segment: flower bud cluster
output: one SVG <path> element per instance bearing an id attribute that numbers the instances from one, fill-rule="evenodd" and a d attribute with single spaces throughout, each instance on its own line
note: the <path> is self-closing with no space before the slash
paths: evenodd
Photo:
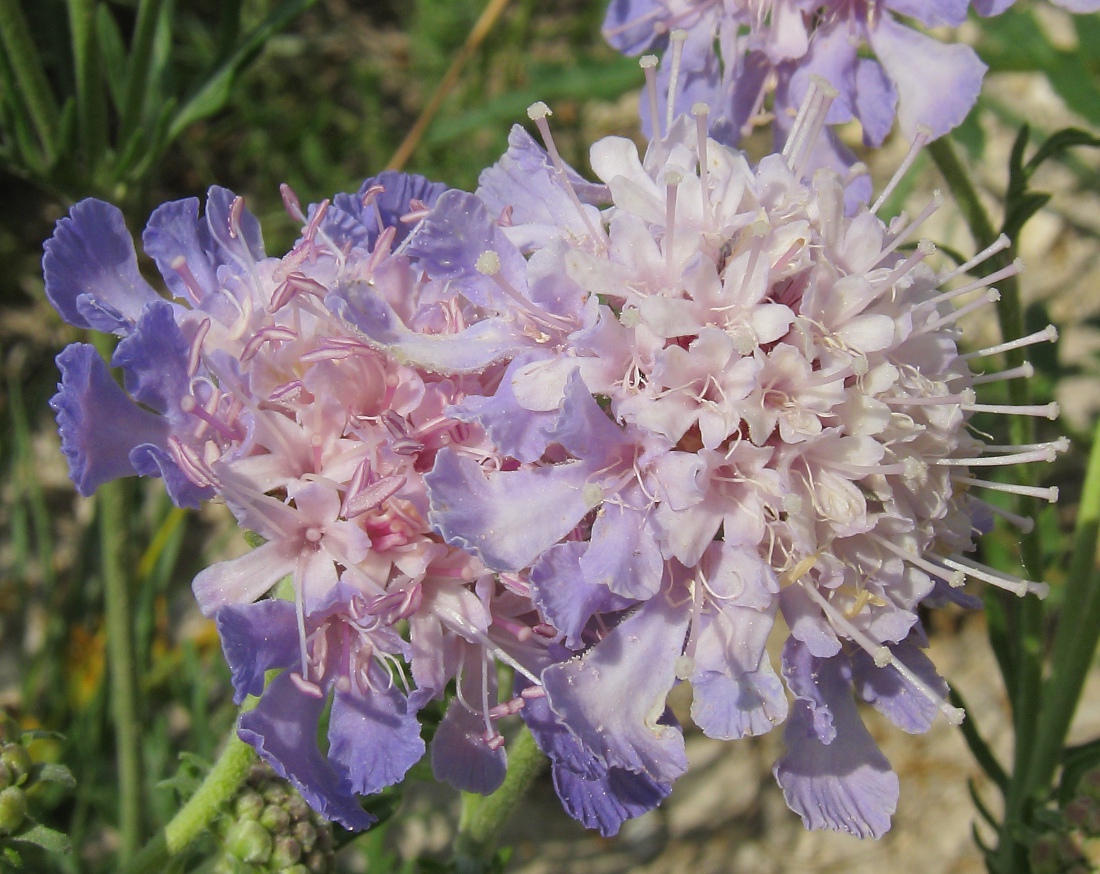
<path id="1" fill-rule="evenodd" d="M 264 874 L 278 872 L 282 874 L 323 874 L 332 870 L 334 857 L 332 825 L 309 807 L 303 798 L 266 764 L 256 764 L 252 769 L 244 785 L 221 820 L 218 833 L 223 850 L 214 865 L 214 874 Z"/>

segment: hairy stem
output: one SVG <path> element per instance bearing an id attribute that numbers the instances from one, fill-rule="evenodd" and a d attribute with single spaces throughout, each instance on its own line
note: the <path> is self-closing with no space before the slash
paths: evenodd
<path id="1" fill-rule="evenodd" d="M 488 797 L 464 792 L 458 833 L 455 841 L 454 856 L 458 874 L 481 874 L 489 870 L 495 849 L 496 839 L 505 822 L 543 767 L 546 760 L 529 729 L 525 725 L 508 750 L 509 765 L 504 783 Z"/>

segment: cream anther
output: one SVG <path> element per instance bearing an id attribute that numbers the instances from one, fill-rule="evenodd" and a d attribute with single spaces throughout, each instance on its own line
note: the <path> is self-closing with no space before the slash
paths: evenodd
<path id="1" fill-rule="evenodd" d="M 501 268 L 501 261 L 499 255 L 495 252 L 491 250 L 485 250 L 478 258 L 475 265 L 477 270 L 484 275 L 492 276 L 498 273 Z"/>

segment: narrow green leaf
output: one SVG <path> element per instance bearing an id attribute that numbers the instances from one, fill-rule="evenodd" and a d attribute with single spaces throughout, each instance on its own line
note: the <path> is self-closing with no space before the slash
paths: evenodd
<path id="1" fill-rule="evenodd" d="M 120 142 L 128 142 L 140 125 L 150 78 L 155 36 L 160 20 L 163 0 L 140 0 L 130 56 L 128 60 L 124 95 L 121 108 Z"/>
<path id="2" fill-rule="evenodd" d="M 968 779 L 967 782 L 968 791 L 975 807 L 986 823 L 995 829 L 998 829 L 1000 825 L 979 794 L 974 779 Z"/>
<path id="3" fill-rule="evenodd" d="M 1100 139 L 1088 132 L 1077 128 L 1064 128 L 1052 134 L 1039 148 L 1028 162 L 1026 168 L 1029 175 L 1048 159 L 1060 155 L 1071 148 L 1082 147 L 1100 147 Z"/>
<path id="4" fill-rule="evenodd" d="M 55 138 L 60 120 L 60 112 L 55 96 L 51 90 L 37 49 L 31 37 L 29 26 L 17 0 L 0 0 L 0 39 L 7 61 L 36 133 L 47 164 L 51 163 L 55 146 Z"/>
<path id="5" fill-rule="evenodd" d="M 242 0 L 223 0 L 220 4 L 220 22 L 218 38 L 218 49 L 214 65 L 219 66 L 230 58 L 239 39 L 241 26 Z"/>
<path id="6" fill-rule="evenodd" d="M 303 11 L 313 4 L 316 0 L 282 0 L 268 16 L 247 38 L 224 63 L 220 65 L 182 106 L 169 127 L 166 143 L 174 141 L 179 134 L 193 123 L 218 111 L 224 106 L 236 77 L 260 51 L 269 39 Z"/>
<path id="7" fill-rule="evenodd" d="M 1049 202 L 1051 195 L 1038 192 L 1023 192 L 1018 194 L 1006 203 L 1006 214 L 1002 231 L 1012 239 L 1016 239 L 1026 222 Z"/>
<path id="8" fill-rule="evenodd" d="M 121 113 L 125 98 L 127 57 L 125 47 L 116 22 L 108 6 L 104 4 L 97 7 L 95 21 L 95 25 L 98 48 L 102 66 L 102 70 L 107 82 L 109 95 L 116 112 Z"/>
<path id="9" fill-rule="evenodd" d="M 1014 141 L 1009 160 L 1009 177 L 1005 201 L 1009 201 L 1023 193 L 1027 185 L 1028 175 L 1024 169 L 1024 156 L 1030 137 L 1030 127 L 1025 123 L 1020 128 Z"/>
<path id="10" fill-rule="evenodd" d="M 96 5 L 88 0 L 68 0 L 69 23 L 71 35 L 75 79 L 78 126 L 85 167 L 89 177 L 94 177 L 96 168 L 104 158 L 107 146 L 107 131 L 106 102 L 99 73 L 99 45 L 96 35 Z"/>

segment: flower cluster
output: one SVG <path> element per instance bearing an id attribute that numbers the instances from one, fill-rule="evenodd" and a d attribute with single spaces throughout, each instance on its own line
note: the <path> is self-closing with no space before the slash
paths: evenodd
<path id="1" fill-rule="evenodd" d="M 60 355 L 61 391 L 53 401 L 74 479 L 83 493 L 126 473 L 160 476 L 180 506 L 217 495 L 264 543 L 248 555 L 207 568 L 193 582 L 200 609 L 216 619 L 238 698 L 261 696 L 238 730 L 322 814 L 354 829 L 372 822 L 355 798 L 399 781 L 424 752 L 417 712 L 455 688 L 431 746 L 435 776 L 467 791 L 489 793 L 505 779 L 505 745 L 496 720 L 519 713 L 552 763 L 555 786 L 568 813 L 606 835 L 662 801 L 687 766 L 683 734 L 665 699 L 678 682 L 692 685 L 692 720 L 711 738 L 756 736 L 785 721 L 786 751 L 774 768 L 788 803 L 809 826 L 879 837 L 889 826 L 899 782 L 862 723 L 856 700 L 869 703 L 907 732 L 926 731 L 938 713 L 961 720 L 929 658 L 917 606 L 933 600 L 969 600 L 958 588 L 968 576 L 1025 596 L 1045 586 L 993 571 L 967 556 L 993 512 L 1028 525 L 976 496 L 994 488 L 1055 499 L 1057 491 L 989 482 L 981 469 L 1051 459 L 1065 445 L 991 446 L 967 426 L 974 412 L 1056 416 L 1056 407 L 1000 407 L 977 402 L 975 385 L 1027 374 L 1027 367 L 975 376 L 970 361 L 1054 337 L 1051 330 L 975 353 L 960 354 L 958 319 L 997 300 L 991 284 L 1019 270 L 1018 264 L 971 282 L 960 279 L 1008 244 L 1004 239 L 951 272 L 934 272 L 917 230 L 940 203 L 884 224 L 875 206 L 846 211 L 845 178 L 812 159 L 838 92 L 814 76 L 782 152 L 756 164 L 709 135 L 705 104 L 675 118 L 641 156 L 632 141 L 609 137 L 592 146 L 593 184 L 560 161 L 542 104 L 529 111 L 546 148 L 519 127 L 472 195 L 392 172 L 303 212 L 288 190 L 284 199 L 303 231 L 287 256 L 266 257 L 256 221 L 232 193 L 212 188 L 202 219 L 194 199 L 161 206 L 142 237 L 175 300 L 164 300 L 143 280 L 118 210 L 96 200 L 79 203 L 46 246 L 48 296 L 68 321 L 121 336 L 111 364 L 123 372 L 123 389 L 91 346 L 75 344 Z M 326 753 L 316 745 L 317 726 L 331 700 Z M 514 670 L 514 688 L 497 690 L 497 662 Z M 766 644 L 785 633 L 778 672 Z"/>

